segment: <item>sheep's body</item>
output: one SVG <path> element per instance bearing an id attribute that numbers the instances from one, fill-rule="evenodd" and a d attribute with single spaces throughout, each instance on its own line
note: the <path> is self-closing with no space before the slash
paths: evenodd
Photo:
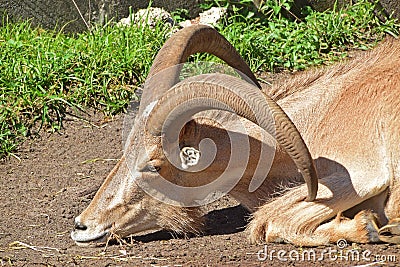
<path id="1" fill-rule="evenodd" d="M 156 90 L 152 96 L 149 87 L 142 103 L 124 155 L 104 183 L 90 205 L 76 220 L 76 229 L 71 236 L 78 244 L 103 240 L 112 232 L 122 236 L 148 230 L 165 228 L 180 232 L 197 232 L 201 225 L 199 208 L 187 208 L 165 204 L 145 194 L 139 184 L 155 181 L 154 170 L 169 181 L 182 186 L 200 186 L 211 182 L 221 175 L 229 164 L 231 151 L 230 137 L 249 137 L 249 157 L 239 181 L 230 193 L 234 197 L 250 210 L 255 212 L 248 229 L 252 241 L 270 242 L 283 240 L 300 245 L 318 245 L 336 241 L 343 238 L 355 242 L 400 242 L 400 228 L 398 223 L 400 194 L 400 148 L 397 143 L 400 138 L 400 41 L 390 39 L 374 50 L 349 61 L 328 68 L 307 72 L 277 84 L 265 90 L 282 108 L 295 124 L 311 153 L 320 179 L 317 199 L 312 202 L 303 201 L 307 193 L 312 200 L 312 191 L 316 189 L 313 179 L 313 163 L 307 162 L 307 151 L 303 151 L 295 132 L 284 119 L 276 134 L 279 141 L 280 128 L 289 130 L 288 138 L 278 142 L 273 160 L 268 153 L 275 145 L 274 140 L 259 127 L 246 119 L 236 117 L 226 111 L 203 111 L 200 116 L 187 124 L 180 133 L 180 146 L 196 154 L 200 141 L 210 137 L 214 140 L 217 150 L 214 161 L 206 169 L 199 171 L 189 171 L 176 168 L 167 159 L 162 147 L 165 136 L 158 133 L 159 109 L 173 104 L 167 98 L 193 90 L 216 92 L 220 90 L 214 81 L 226 79 L 237 87 L 248 87 L 247 83 L 217 75 L 194 77 L 193 82 L 183 82 L 174 86 L 169 97 L 165 97 L 156 102 L 152 102 L 176 83 L 175 71 L 170 71 L 162 86 L 156 88 L 153 80 L 149 83 Z M 272 165 L 265 180 L 258 189 L 250 193 L 249 187 L 254 176 L 264 179 L 266 174 L 257 172 L 259 166 L 267 163 L 272 160 Z M 229 62 L 248 74 L 248 67 L 238 59 L 237 63 L 231 57 Z M 169 61 L 172 65 L 183 62 L 189 54 L 183 47 L 184 57 Z M 164 62 L 156 59 L 155 68 L 169 68 L 168 59 Z M 235 169 L 230 169 L 228 173 L 235 179 L 239 172 Z M 307 185 L 292 186 L 302 181 L 302 176 L 306 179 Z M 237 122 L 244 126 L 244 131 L 234 127 Z M 223 59 L 233 53 L 219 53 Z M 287 145 L 287 140 L 293 140 L 294 146 Z M 389 224 L 379 230 L 379 224 L 386 225 L 390 219 Z M 259 90 L 251 85 L 249 90 Z M 343 211 L 350 219 L 342 217 Z"/>
<path id="2" fill-rule="evenodd" d="M 255 213 L 255 217 L 249 226 L 253 240 L 264 240 L 285 239 L 296 244 L 315 245 L 342 238 L 357 242 L 371 242 L 378 241 L 378 224 L 386 225 L 389 220 L 396 221 L 400 213 L 398 185 L 400 176 L 400 105 L 400 44 L 398 40 L 389 39 L 373 50 L 362 54 L 351 60 L 323 69 L 303 73 L 273 86 L 269 91 L 294 122 L 308 145 L 316 164 L 320 185 L 317 201 L 309 203 L 297 202 L 298 195 L 306 188 L 296 188 L 267 204 Z M 390 232 L 398 226 L 392 225 L 382 229 L 381 234 L 382 241 L 394 242 Z M 322 224 L 335 216 L 351 208 L 347 214 L 352 217 L 357 211 L 361 212 L 355 219 L 349 220 L 339 217 L 335 220 Z M 284 219 L 286 223 L 282 226 Z"/>

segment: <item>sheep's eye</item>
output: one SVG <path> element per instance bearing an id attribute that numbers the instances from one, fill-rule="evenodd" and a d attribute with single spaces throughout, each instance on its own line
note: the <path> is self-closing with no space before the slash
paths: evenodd
<path id="1" fill-rule="evenodd" d="M 161 167 L 157 166 L 150 165 L 146 165 L 141 171 L 142 172 L 150 172 L 155 173 L 160 171 Z"/>

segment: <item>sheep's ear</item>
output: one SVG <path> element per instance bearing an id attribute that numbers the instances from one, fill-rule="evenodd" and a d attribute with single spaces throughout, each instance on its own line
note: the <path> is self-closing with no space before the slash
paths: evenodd
<path id="1" fill-rule="evenodd" d="M 183 147 L 180 152 L 181 166 L 183 169 L 187 169 L 190 167 L 197 165 L 200 159 L 201 154 L 200 151 L 192 147 Z"/>

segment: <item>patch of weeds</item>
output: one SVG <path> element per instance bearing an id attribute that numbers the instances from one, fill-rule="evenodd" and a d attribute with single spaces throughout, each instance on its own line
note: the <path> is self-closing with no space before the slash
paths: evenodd
<path id="1" fill-rule="evenodd" d="M 389 19 L 384 22 L 380 21 L 376 15 L 375 3 L 363 0 L 338 10 L 330 10 L 323 12 L 317 12 L 309 8 L 303 9 L 304 17 L 295 19 L 282 16 L 282 11 L 289 12 L 293 2 L 292 0 L 267 0 L 259 10 L 255 10 L 252 1 L 247 1 L 234 2 L 222 0 L 213 0 L 214 5 L 226 7 L 230 10 L 230 16 L 220 23 L 217 28 L 235 47 L 248 63 L 253 71 L 278 71 L 283 69 L 296 70 L 302 70 L 308 67 L 323 64 L 328 64 L 346 56 L 346 52 L 351 49 L 370 49 L 387 34 L 397 36 L 399 32 L 399 26 L 394 19 Z M 197 57 L 197 60 L 210 60 L 209 56 Z"/>
<path id="2" fill-rule="evenodd" d="M 189 12 L 187 9 L 178 9 L 176 10 L 171 12 L 171 15 L 175 22 L 179 23 L 187 20 L 190 19 Z"/>
<path id="3" fill-rule="evenodd" d="M 25 137 L 36 134 L 43 128 L 54 131 L 60 128 L 67 109 L 84 109 L 90 107 L 103 111 L 108 114 L 120 113 L 135 95 L 135 89 L 144 80 L 155 54 L 165 41 L 166 35 L 169 30 L 160 23 L 154 28 L 144 25 L 135 25 L 128 27 L 120 27 L 113 25 L 98 27 L 87 33 L 71 35 L 31 27 L 29 21 L 16 24 L 6 23 L 4 27 L 0 27 L 0 157 L 11 153 Z"/>

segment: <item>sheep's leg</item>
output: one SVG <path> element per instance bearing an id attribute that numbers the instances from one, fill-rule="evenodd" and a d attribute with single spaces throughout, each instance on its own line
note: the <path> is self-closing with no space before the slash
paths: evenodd
<path id="1" fill-rule="evenodd" d="M 370 212 L 362 211 L 355 216 L 353 220 L 347 219 L 343 219 L 340 215 L 342 212 L 382 192 L 388 185 L 384 179 L 370 179 L 368 183 L 365 183 L 364 175 L 357 179 L 350 180 L 348 173 L 336 173 L 319 180 L 320 182 L 317 200 L 313 202 L 305 202 L 304 198 L 307 194 L 307 189 L 304 185 L 290 190 L 286 193 L 270 202 L 262 206 L 259 210 L 254 213 L 253 219 L 248 226 L 251 241 L 255 242 L 259 241 L 276 242 L 286 241 L 299 245 L 307 245 L 311 246 L 316 245 L 326 244 L 330 242 L 335 242 L 339 239 L 346 239 L 350 241 L 363 243 L 380 241 L 378 239 L 376 216 Z M 338 215 L 336 219 L 329 222 L 325 222 L 337 216 Z"/>
<path id="2" fill-rule="evenodd" d="M 353 219 L 343 217 L 341 213 L 338 214 L 335 219 L 332 220 L 317 227 L 317 229 L 313 232 L 313 236 L 322 236 L 328 238 L 328 242 L 332 243 L 336 242 L 341 239 L 345 239 L 345 240 L 358 243 L 362 243 L 379 242 L 380 240 L 378 236 L 379 222 L 376 214 L 372 212 L 367 210 L 363 210 L 356 214 Z"/>
<path id="3" fill-rule="evenodd" d="M 392 243 L 400 244 L 400 207 L 399 209 L 400 201 L 400 182 L 391 187 L 389 198 L 387 202 L 385 211 L 388 218 L 390 219 L 387 225 L 383 226 L 379 231 L 379 236 L 380 240 L 385 242 Z"/>
<path id="4" fill-rule="evenodd" d="M 400 244 L 400 218 L 396 218 L 391 220 L 390 220 L 388 224 L 379 229 L 379 239 L 384 242 L 391 243 Z"/>

